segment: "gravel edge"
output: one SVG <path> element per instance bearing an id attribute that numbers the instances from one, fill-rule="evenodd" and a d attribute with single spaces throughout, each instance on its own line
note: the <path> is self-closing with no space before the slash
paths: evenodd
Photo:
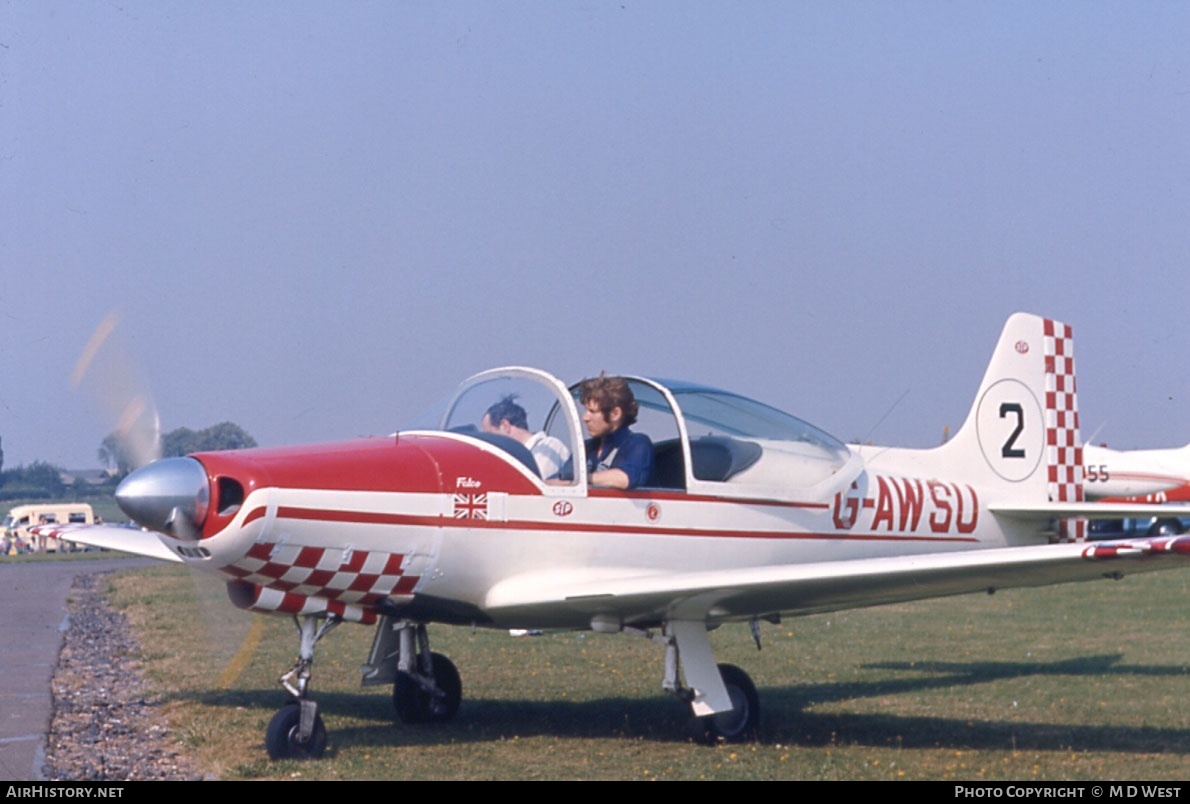
<path id="1" fill-rule="evenodd" d="M 112 609 L 105 596 L 102 574 L 87 574 L 76 576 L 69 595 L 69 624 L 52 681 L 53 713 L 47 741 L 44 772 L 46 780 L 61 781 L 199 780 L 206 779 L 173 734 L 161 708 L 161 701 L 147 696 L 147 688 L 138 659 L 139 647 L 123 613 Z"/>

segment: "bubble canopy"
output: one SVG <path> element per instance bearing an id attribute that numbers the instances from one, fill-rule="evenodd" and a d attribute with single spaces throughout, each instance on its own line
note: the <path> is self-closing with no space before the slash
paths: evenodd
<path id="1" fill-rule="evenodd" d="M 826 483 L 834 484 L 858 458 L 843 442 L 809 423 L 773 407 L 741 395 L 708 386 L 677 380 L 624 376 L 641 409 L 633 430 L 649 436 L 654 448 L 654 472 L 645 488 L 695 491 L 726 496 L 789 498 Z M 542 481 L 550 480 L 554 487 L 586 487 L 585 460 L 568 460 L 566 469 L 549 477 L 525 452 L 493 432 L 492 412 L 499 417 L 514 409 L 518 421 L 514 441 L 532 436 L 550 439 L 558 452 L 572 457 L 586 454 L 578 395 L 580 383 L 569 387 L 548 372 L 522 367 L 508 367 L 482 372 L 463 382 L 452 396 L 418 419 L 416 430 L 445 431 L 497 445 Z"/>

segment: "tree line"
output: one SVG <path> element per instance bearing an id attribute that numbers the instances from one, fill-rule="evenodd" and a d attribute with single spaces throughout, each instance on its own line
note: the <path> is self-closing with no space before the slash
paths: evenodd
<path id="1" fill-rule="evenodd" d="M 182 426 L 161 436 L 161 457 L 182 456 L 196 452 L 238 449 L 257 447 L 257 442 L 247 432 L 233 422 L 225 422 L 197 431 Z M 102 465 L 120 479 L 135 467 L 118 436 L 114 432 L 105 438 L 98 451 L 98 457 Z"/>
<path id="2" fill-rule="evenodd" d="M 113 432 L 102 441 L 97 454 L 100 464 L 108 473 L 108 482 L 98 485 L 76 477 L 72 483 L 67 481 L 68 472 L 63 468 L 45 461 L 39 461 L 9 469 L 3 469 L 3 450 L 0 446 L 0 500 L 35 499 L 53 499 L 65 496 L 85 496 L 112 489 L 135 467 L 122 448 L 120 438 Z M 161 457 L 181 456 L 196 452 L 249 448 L 257 446 L 255 439 L 239 426 L 231 422 L 224 422 L 196 431 L 182 426 L 161 436 Z"/>

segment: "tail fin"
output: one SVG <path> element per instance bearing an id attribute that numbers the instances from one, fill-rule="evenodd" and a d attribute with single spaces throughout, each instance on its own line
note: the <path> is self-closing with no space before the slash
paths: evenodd
<path id="1" fill-rule="evenodd" d="M 1018 485 L 1024 496 L 1056 502 L 1082 502 L 1082 449 L 1079 441 L 1076 385 L 1071 327 L 1059 322 L 1019 312 L 1008 318 L 965 424 L 947 446 L 971 450 L 973 441 L 988 470 L 1001 480 Z M 1085 522 L 1063 523 L 1058 538 L 1063 541 L 1084 540 Z"/>

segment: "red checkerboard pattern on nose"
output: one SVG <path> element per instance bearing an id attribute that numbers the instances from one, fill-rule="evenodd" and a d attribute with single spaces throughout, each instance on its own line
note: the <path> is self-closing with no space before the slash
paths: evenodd
<path id="1" fill-rule="evenodd" d="M 390 597 L 411 595 L 419 576 L 405 575 L 406 557 L 398 553 L 306 547 L 265 542 L 254 544 L 244 558 L 222 569 L 223 573 L 235 579 L 304 597 L 316 597 L 364 607 L 374 607 Z"/>

